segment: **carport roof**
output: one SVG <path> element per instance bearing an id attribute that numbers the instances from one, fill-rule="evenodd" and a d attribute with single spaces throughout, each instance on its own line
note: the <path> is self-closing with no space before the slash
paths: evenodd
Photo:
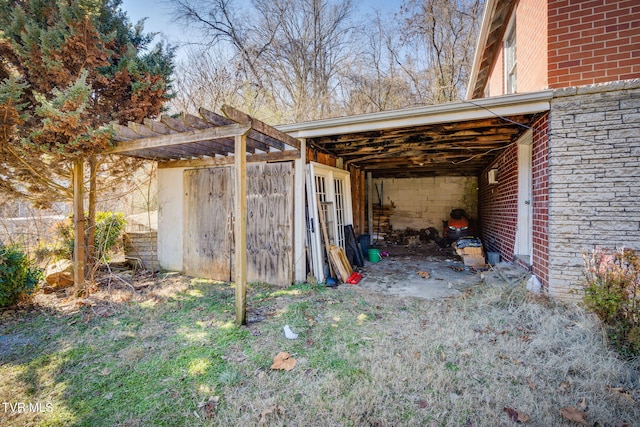
<path id="1" fill-rule="evenodd" d="M 549 110 L 552 90 L 532 93 L 511 95 L 366 114 L 277 126 L 276 128 L 296 138 L 305 138 L 309 146 L 315 146 L 344 159 L 345 164 L 351 164 L 372 173 L 374 177 L 468 176 L 476 176 L 502 151 L 527 130 L 538 115 Z"/>

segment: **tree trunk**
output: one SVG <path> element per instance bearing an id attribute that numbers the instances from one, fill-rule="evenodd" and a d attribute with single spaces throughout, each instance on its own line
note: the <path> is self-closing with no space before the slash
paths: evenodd
<path id="1" fill-rule="evenodd" d="M 74 255 L 73 259 L 74 269 L 74 284 L 77 296 L 84 294 L 85 290 L 85 232 L 84 209 L 84 161 L 80 158 L 75 160 L 73 172 L 74 204 L 73 212 L 74 232 Z"/>
<path id="2" fill-rule="evenodd" d="M 95 156 L 91 156 L 89 162 L 90 171 L 89 186 L 88 211 L 86 237 L 87 246 L 86 257 L 86 272 L 91 272 L 91 278 L 93 278 L 94 269 L 99 260 L 96 260 L 95 255 L 96 210 L 97 196 L 97 164 Z"/>

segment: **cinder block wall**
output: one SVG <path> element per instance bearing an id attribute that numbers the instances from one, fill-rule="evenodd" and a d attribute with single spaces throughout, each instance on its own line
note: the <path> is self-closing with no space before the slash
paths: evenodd
<path id="1" fill-rule="evenodd" d="M 595 246 L 640 248 L 640 79 L 557 90 L 551 105 L 549 131 L 549 289 L 552 295 L 569 298 L 575 297 L 570 290 L 580 287 L 583 268 L 583 251 L 591 251 Z"/>
<path id="2" fill-rule="evenodd" d="M 379 191 L 383 189 L 384 206 L 394 204 L 395 210 L 390 219 L 390 224 L 394 230 L 403 230 L 408 228 L 419 229 L 434 227 L 441 233 L 442 229 L 442 221 L 447 219 L 451 210 L 455 208 L 464 208 L 472 218 L 477 218 L 477 177 L 429 177 L 427 178 L 379 179 L 373 180 Z M 375 187 L 373 193 L 373 203 L 378 204 L 378 197 Z"/>

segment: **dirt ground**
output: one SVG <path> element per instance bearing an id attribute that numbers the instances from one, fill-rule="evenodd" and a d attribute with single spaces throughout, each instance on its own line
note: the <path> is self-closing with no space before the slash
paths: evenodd
<path id="1" fill-rule="evenodd" d="M 384 294 L 417 297 L 432 300 L 460 295 L 475 285 L 485 282 L 493 286 L 513 285 L 529 277 L 525 271 L 508 263 L 503 263 L 493 266 L 488 265 L 476 268 L 466 267 L 460 258 L 449 248 L 440 248 L 436 243 L 409 246 L 403 245 L 397 245 L 373 246 L 383 253 L 388 253 L 380 262 L 374 263 L 365 260 L 365 266 L 359 270 L 363 277 L 358 286 Z"/>

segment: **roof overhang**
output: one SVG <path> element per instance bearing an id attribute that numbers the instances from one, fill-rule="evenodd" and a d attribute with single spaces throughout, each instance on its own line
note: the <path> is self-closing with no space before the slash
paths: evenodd
<path id="1" fill-rule="evenodd" d="M 503 40 L 507 24 L 516 2 L 511 0 L 487 0 L 484 11 L 473 62 L 469 81 L 467 86 L 466 99 L 482 98 L 487 81 L 490 73 L 494 65 L 501 41 Z"/>
<path id="2" fill-rule="evenodd" d="M 296 138 L 305 138 L 309 146 L 319 147 L 343 159 L 345 163 L 359 167 L 379 177 L 406 177 L 451 175 L 475 175 L 506 147 L 527 129 L 536 116 L 549 110 L 553 91 L 543 91 L 533 93 L 509 95 L 504 96 L 359 115 L 277 126 L 278 129 Z"/>

